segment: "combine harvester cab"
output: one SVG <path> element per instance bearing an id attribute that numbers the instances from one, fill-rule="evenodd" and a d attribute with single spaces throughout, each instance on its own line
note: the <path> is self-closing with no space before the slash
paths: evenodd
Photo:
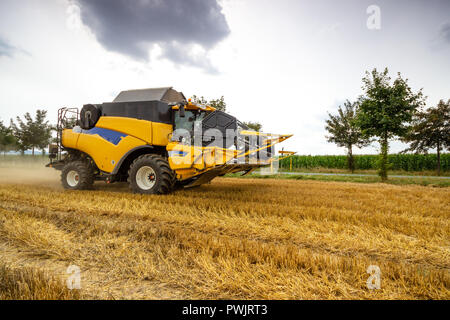
<path id="1" fill-rule="evenodd" d="M 128 181 L 133 192 L 148 194 L 166 194 L 177 188 L 197 186 L 210 181 L 214 178 L 229 173 L 242 172 L 246 174 L 256 169 L 270 165 L 275 158 L 275 145 L 293 136 L 269 134 L 252 131 L 233 116 L 209 106 L 198 105 L 186 100 L 183 94 L 168 87 L 163 88 L 123 91 L 110 103 L 84 105 L 80 112 L 75 108 L 63 108 L 58 111 L 57 143 L 50 146 L 49 152 L 51 161 L 47 166 L 63 171 L 61 177 L 63 186 L 67 189 L 89 189 L 96 180 L 103 180 L 109 183 L 113 182 Z"/>

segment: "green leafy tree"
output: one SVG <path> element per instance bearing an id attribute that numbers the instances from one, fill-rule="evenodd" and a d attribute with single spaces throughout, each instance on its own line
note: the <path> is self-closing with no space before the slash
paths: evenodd
<path id="1" fill-rule="evenodd" d="M 360 148 L 369 145 L 371 140 L 364 136 L 356 123 L 356 116 L 358 109 L 358 103 L 352 103 L 347 100 L 344 104 L 344 109 L 339 105 L 337 115 L 328 114 L 329 118 L 326 122 L 326 126 L 325 129 L 330 133 L 326 137 L 328 142 L 334 143 L 340 147 L 345 147 L 347 150 L 347 159 L 348 169 L 354 172 L 355 168 L 353 153 L 353 146 L 356 146 Z"/>
<path id="2" fill-rule="evenodd" d="M 4 126 L 3 122 L 1 120 L 0 123 L 0 150 L 4 152 L 3 147 L 4 149 L 5 143 L 5 138 L 8 132 L 7 133 L 8 128 Z"/>
<path id="3" fill-rule="evenodd" d="M 388 157 L 389 141 L 395 137 L 403 137 L 407 134 L 409 125 L 418 109 L 424 105 L 424 100 L 422 89 L 415 93 L 411 89 L 408 84 L 408 80 L 402 78 L 400 72 L 391 85 L 391 79 L 388 74 L 388 70 L 386 67 L 383 72 L 379 72 L 375 68 L 371 73 L 367 72 L 363 80 L 364 95 L 360 98 L 357 122 L 363 133 L 367 137 L 377 137 L 380 144 L 380 157 L 378 165 L 379 170 L 379 174 L 383 181 L 387 179 L 387 172 L 389 168 Z"/>
<path id="4" fill-rule="evenodd" d="M 220 111 L 226 112 L 226 103 L 223 96 L 218 99 L 206 100 L 203 96 L 199 97 L 195 95 L 194 94 L 191 98 L 192 103 L 203 105 L 208 105 L 215 108 Z"/>
<path id="5" fill-rule="evenodd" d="M 13 134 L 17 142 L 17 147 L 23 155 L 25 151 L 31 149 L 34 156 L 35 152 L 35 149 L 41 149 L 45 154 L 45 148 L 50 144 L 52 127 L 46 119 L 47 110 L 36 110 L 35 121 L 29 113 L 24 114 L 24 121 L 19 117 L 16 118 L 17 124 L 11 120 L 11 126 Z"/>
<path id="6" fill-rule="evenodd" d="M 31 147 L 31 130 L 30 126 L 31 126 L 32 119 L 29 113 L 26 113 L 24 117 L 25 121 L 18 117 L 16 117 L 17 125 L 11 118 L 11 128 L 14 136 L 16 140 L 17 148 L 23 156 L 25 152 Z"/>
<path id="7" fill-rule="evenodd" d="M 15 146 L 15 139 L 12 133 L 12 130 L 4 125 L 2 121 L 0 121 L 0 152 L 3 152 L 4 156 L 8 151 L 14 150 Z"/>
<path id="8" fill-rule="evenodd" d="M 428 109 L 424 111 L 422 110 L 415 115 L 413 122 L 407 134 L 402 140 L 403 142 L 410 143 L 410 147 L 402 152 L 413 151 L 417 153 L 427 153 L 429 149 L 436 149 L 437 153 L 437 172 L 440 176 L 441 168 L 441 151 L 450 148 L 450 99 L 446 102 L 441 99 L 436 107 Z"/>
<path id="9" fill-rule="evenodd" d="M 261 124 L 257 122 L 244 122 L 242 123 L 251 129 L 254 130 L 258 132 L 260 132 L 262 128 L 262 124 Z"/>
<path id="10" fill-rule="evenodd" d="M 213 99 L 209 101 L 209 105 L 220 111 L 226 112 L 226 103 L 223 96 L 220 97 L 222 98 L 217 99 Z"/>
<path id="11" fill-rule="evenodd" d="M 47 111 L 43 110 L 37 110 L 36 113 L 33 130 L 33 134 L 36 138 L 33 142 L 36 148 L 42 150 L 42 154 L 45 155 L 45 151 L 51 141 L 51 135 L 53 128 L 46 119 Z"/>
<path id="12" fill-rule="evenodd" d="M 206 100 L 203 96 L 199 97 L 195 95 L 193 95 L 190 99 L 192 103 L 197 104 L 203 105 L 207 105 L 208 104 L 208 100 Z"/>

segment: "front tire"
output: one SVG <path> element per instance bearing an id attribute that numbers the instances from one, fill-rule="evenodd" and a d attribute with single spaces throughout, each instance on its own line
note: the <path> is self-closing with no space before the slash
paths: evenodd
<path id="1" fill-rule="evenodd" d="M 169 163 L 165 159 L 158 155 L 146 154 L 135 159 L 131 166 L 128 173 L 128 181 L 130 188 L 134 193 L 147 194 L 167 194 L 172 191 L 175 181 L 175 174 L 170 168 Z"/>
<path id="2" fill-rule="evenodd" d="M 88 163 L 81 161 L 71 161 L 64 166 L 62 171 L 61 178 L 62 184 L 65 189 L 70 190 L 87 190 L 92 188 L 94 181 L 94 176 L 93 171 L 91 167 Z"/>

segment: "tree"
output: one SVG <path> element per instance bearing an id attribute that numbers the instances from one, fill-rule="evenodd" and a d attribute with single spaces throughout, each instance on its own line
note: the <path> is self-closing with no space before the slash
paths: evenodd
<path id="1" fill-rule="evenodd" d="M 4 155 L 9 151 L 14 149 L 15 145 L 15 141 L 11 128 L 7 128 L 3 123 L 4 122 L 0 121 L 0 152 L 4 152 Z"/>
<path id="2" fill-rule="evenodd" d="M 24 117 L 26 121 L 25 123 L 22 119 L 16 116 L 17 124 L 11 119 L 11 124 L 10 126 L 12 130 L 14 136 L 16 140 L 17 148 L 23 156 L 25 152 L 31 147 L 31 132 L 30 127 L 32 120 L 30 114 L 26 113 Z"/>
<path id="3" fill-rule="evenodd" d="M 387 172 L 389 168 L 388 158 L 389 140 L 395 137 L 404 137 L 408 131 L 408 125 L 419 108 L 424 105 L 424 97 L 421 89 L 415 94 L 409 86 L 406 79 L 402 79 L 400 72 L 391 85 L 391 79 L 388 75 L 388 70 L 386 67 L 383 72 L 379 72 L 375 68 L 371 73 L 367 72 L 363 80 L 364 95 L 360 99 L 357 120 L 358 125 L 366 137 L 377 137 L 380 144 L 379 174 L 383 181 L 387 179 Z"/>
<path id="4" fill-rule="evenodd" d="M 242 123 L 251 129 L 254 130 L 258 132 L 260 132 L 262 128 L 262 124 L 261 124 L 257 122 L 244 122 Z"/>
<path id="5" fill-rule="evenodd" d="M 197 104 L 204 105 L 208 105 L 215 108 L 220 111 L 226 112 L 226 103 L 224 100 L 224 96 L 220 96 L 222 97 L 218 99 L 214 99 L 207 101 L 203 96 L 199 97 L 195 95 L 194 94 L 191 98 L 192 103 Z"/>
<path id="6" fill-rule="evenodd" d="M 220 96 L 222 97 L 218 99 L 213 99 L 209 101 L 209 105 L 217 110 L 221 111 L 226 112 L 226 103 L 224 100 L 224 96 Z"/>
<path id="7" fill-rule="evenodd" d="M 435 108 L 430 108 L 425 111 L 422 110 L 415 115 L 411 126 L 407 134 L 402 140 L 403 142 L 410 143 L 410 147 L 402 152 L 413 151 L 427 153 L 429 149 L 437 149 L 437 172 L 440 176 L 441 166 L 440 155 L 442 150 L 450 148 L 450 98 L 446 103 L 441 99 Z"/>
<path id="8" fill-rule="evenodd" d="M 47 111 L 43 110 L 36 110 L 36 119 L 34 123 L 33 134 L 36 138 L 33 142 L 38 149 L 42 150 L 42 152 L 44 155 L 46 149 L 50 143 L 51 137 L 51 133 L 53 128 L 46 119 Z"/>
<path id="9" fill-rule="evenodd" d="M 49 124 L 46 118 L 47 111 L 41 110 L 36 110 L 35 121 L 28 112 L 24 116 L 25 122 L 20 117 L 16 117 L 18 124 L 17 126 L 11 119 L 11 126 L 13 134 L 17 142 L 18 150 L 20 150 L 23 156 L 25 151 L 31 148 L 33 156 L 35 153 L 35 149 L 40 149 L 44 152 L 51 139 L 51 134 L 52 128 Z"/>
<path id="10" fill-rule="evenodd" d="M 226 112 L 226 107 L 227 105 L 224 99 L 224 96 L 222 96 L 218 99 L 214 99 L 207 101 L 203 96 L 199 97 L 195 95 L 194 94 L 191 98 L 191 102 L 195 104 L 204 105 L 208 105 L 215 108 L 217 110 L 224 112 Z M 257 122 L 242 122 L 246 125 L 251 129 L 252 129 L 259 132 L 262 128 L 261 124 Z"/>
<path id="11" fill-rule="evenodd" d="M 347 156 L 348 168 L 353 173 L 355 169 L 353 154 L 353 146 L 356 146 L 360 148 L 369 145 L 371 140 L 363 135 L 360 129 L 355 122 L 358 109 L 358 103 L 351 103 L 348 99 L 344 104 L 344 110 L 340 105 L 338 108 L 338 115 L 333 115 L 328 113 L 329 118 L 326 122 L 326 129 L 330 135 L 326 137 L 328 142 L 336 143 L 340 147 L 345 147 L 347 150 Z"/>

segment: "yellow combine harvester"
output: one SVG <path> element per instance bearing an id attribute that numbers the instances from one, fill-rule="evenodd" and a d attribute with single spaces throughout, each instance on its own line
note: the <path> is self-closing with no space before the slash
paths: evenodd
<path id="1" fill-rule="evenodd" d="M 63 108 L 58 111 L 57 143 L 50 146 L 50 162 L 48 166 L 62 171 L 62 184 L 67 189 L 78 190 L 91 188 L 95 180 L 103 180 L 109 183 L 127 180 L 133 192 L 147 194 L 167 194 L 176 188 L 196 186 L 210 181 L 214 178 L 229 173 L 242 172 L 246 174 L 257 168 L 270 165 L 274 158 L 274 145 L 292 136 L 268 134 L 252 131 L 233 116 L 209 106 L 198 105 L 186 100 L 183 94 L 169 87 L 163 88 L 123 91 L 110 103 L 84 105 L 80 112 L 75 108 Z"/>

